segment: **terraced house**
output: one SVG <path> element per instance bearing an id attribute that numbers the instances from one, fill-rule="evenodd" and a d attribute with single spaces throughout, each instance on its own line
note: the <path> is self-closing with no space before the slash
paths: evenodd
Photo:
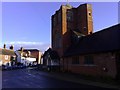
<path id="1" fill-rule="evenodd" d="M 4 48 L 0 48 L 0 65 L 10 66 L 19 65 L 17 66 L 21 65 L 25 66 L 32 65 L 36 65 L 41 63 L 40 59 L 41 60 L 42 51 L 41 53 L 39 50 L 35 49 L 23 49 L 23 48 L 22 46 L 20 50 L 16 50 L 15 52 L 14 47 L 12 44 L 9 49 L 7 49 L 5 43 L 3 47 Z"/>
<path id="2" fill-rule="evenodd" d="M 6 45 L 4 45 L 4 48 L 0 48 L 0 65 L 3 65 L 1 64 L 5 65 L 10 66 L 15 64 L 16 62 L 16 55 L 13 49 L 13 46 L 10 46 L 10 49 L 6 49 Z"/>
<path id="3" fill-rule="evenodd" d="M 83 4 L 79 6 L 76 8 L 72 6 L 67 4 L 68 5 L 62 5 L 59 10 L 56 11 L 54 15 L 52 15 L 52 49 L 56 51 L 60 57 L 60 63 L 61 71 L 68 71 L 70 72 L 82 74 L 96 76 L 105 76 L 109 77 L 116 78 L 120 76 L 120 24 L 115 25 L 110 27 L 94 33 L 93 30 L 92 9 L 92 5 L 88 4 Z"/>

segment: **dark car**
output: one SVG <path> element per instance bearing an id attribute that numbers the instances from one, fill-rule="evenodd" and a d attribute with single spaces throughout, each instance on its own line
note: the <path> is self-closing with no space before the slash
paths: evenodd
<path id="1" fill-rule="evenodd" d="M 2 65 L 2 70 L 7 70 L 7 66 L 6 65 Z"/>
<path id="2" fill-rule="evenodd" d="M 18 69 L 19 68 L 15 65 L 13 66 L 12 67 L 13 71 L 14 69 Z"/>

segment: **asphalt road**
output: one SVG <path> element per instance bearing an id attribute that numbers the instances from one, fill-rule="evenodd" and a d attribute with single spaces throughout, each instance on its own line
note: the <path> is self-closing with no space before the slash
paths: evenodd
<path id="1" fill-rule="evenodd" d="M 91 89 L 98 88 L 98 87 L 86 85 L 75 83 L 67 81 L 57 79 L 46 76 L 43 75 L 42 72 L 38 73 L 38 71 L 27 69 L 19 69 L 19 70 L 3 71 L 2 74 L 2 88 L 27 88 L 25 89 L 30 88 L 35 88 L 33 89 L 42 88 L 87 88 Z M 105 88 L 100 88 L 98 89 L 102 90 Z"/>

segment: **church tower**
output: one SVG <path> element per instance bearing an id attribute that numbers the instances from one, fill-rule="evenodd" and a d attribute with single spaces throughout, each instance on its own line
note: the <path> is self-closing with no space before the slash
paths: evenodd
<path id="1" fill-rule="evenodd" d="M 58 53 L 61 58 L 68 47 L 70 47 L 72 45 L 71 40 L 71 32 L 75 30 L 82 34 L 87 35 L 92 34 L 93 32 L 93 27 L 92 12 L 92 8 L 91 4 L 83 4 L 79 6 L 76 8 L 72 7 L 72 6 L 68 4 L 66 5 L 62 5 L 59 10 L 56 11 L 54 15 L 52 15 L 52 33 L 51 31 L 52 35 L 51 34 L 52 38 L 52 49 L 58 52 Z"/>

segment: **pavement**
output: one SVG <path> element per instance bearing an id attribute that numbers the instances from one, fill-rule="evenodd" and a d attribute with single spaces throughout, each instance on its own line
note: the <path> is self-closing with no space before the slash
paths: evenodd
<path id="1" fill-rule="evenodd" d="M 108 88 L 118 90 L 120 90 L 120 85 L 113 85 L 105 83 L 97 82 L 89 80 L 85 80 L 81 78 L 79 78 L 71 74 L 66 73 L 54 72 L 50 72 L 42 71 L 36 70 L 40 73 L 39 74 L 45 75 L 44 76 L 55 78 L 58 79 L 72 82 L 82 84 L 90 85 L 104 88 Z M 43 73 L 41 73 L 41 72 L 42 72 Z"/>

